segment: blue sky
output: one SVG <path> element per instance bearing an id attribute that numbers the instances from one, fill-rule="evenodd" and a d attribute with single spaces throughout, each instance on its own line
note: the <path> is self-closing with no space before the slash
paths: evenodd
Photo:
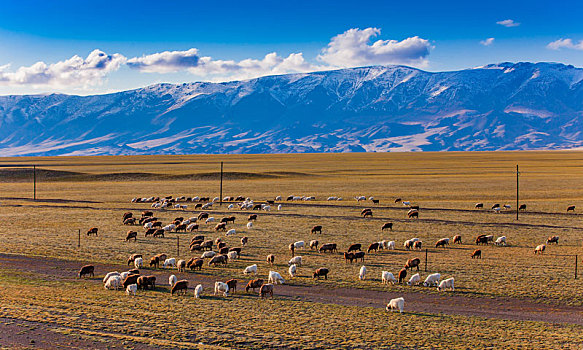
<path id="1" fill-rule="evenodd" d="M 486 2 L 440 1 L 266 1 L 249 3 L 238 1 L 145 1 L 133 2 L 31 1 L 0 1 L 0 94 L 44 93 L 59 92 L 85 95 L 130 89 L 161 82 L 221 81 L 292 72 L 301 72 L 378 64 L 404 64 L 431 71 L 456 70 L 505 61 L 552 61 L 583 67 L 583 26 L 580 19 L 583 1 L 490 1 Z"/>

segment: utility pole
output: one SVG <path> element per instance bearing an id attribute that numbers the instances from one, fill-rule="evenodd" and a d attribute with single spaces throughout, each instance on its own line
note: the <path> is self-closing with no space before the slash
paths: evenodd
<path id="1" fill-rule="evenodd" d="M 36 200 L 36 165 L 33 165 L 33 200 Z"/>
<path id="2" fill-rule="evenodd" d="M 516 165 L 516 220 L 519 220 L 519 175 L 520 175 L 519 171 L 519 167 L 520 166 Z"/>
<path id="3" fill-rule="evenodd" d="M 223 163 L 221 160 L 220 182 L 220 195 L 219 199 L 220 203 L 220 206 L 222 206 L 223 196 Z"/>
<path id="4" fill-rule="evenodd" d="M 81 242 L 81 231 L 82 230 L 78 229 L 78 248 L 80 248 Z"/>

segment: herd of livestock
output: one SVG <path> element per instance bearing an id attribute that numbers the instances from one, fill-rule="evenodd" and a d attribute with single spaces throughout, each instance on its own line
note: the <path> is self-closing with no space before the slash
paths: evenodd
<path id="1" fill-rule="evenodd" d="M 219 237 L 214 240 L 205 238 L 203 234 L 196 234 L 190 241 L 189 248 L 191 252 L 202 252 L 201 256 L 196 256 L 187 261 L 170 257 L 161 253 L 149 258 L 149 269 L 176 268 L 180 273 L 189 270 L 202 270 L 205 263 L 209 266 L 224 266 L 230 261 L 237 260 L 249 243 L 249 238 L 245 236 L 240 239 L 241 245 L 237 247 L 230 247 Z M 203 222 L 207 228 L 213 224 L 215 232 L 223 231 L 227 237 L 236 235 L 236 230 L 227 226 L 235 222 L 236 216 L 226 216 L 218 220 L 205 210 L 190 218 L 178 217 L 164 225 L 151 210 L 144 210 L 138 218 L 130 212 L 123 213 L 122 221 L 124 225 L 138 225 L 144 228 L 144 236 L 161 237 L 170 232 L 195 232 Z M 127 264 L 135 268 L 122 272 L 108 272 L 103 279 L 104 287 L 111 290 L 125 290 L 128 295 L 135 295 L 138 289 L 155 289 L 157 276 L 140 274 L 140 269 L 144 269 L 145 261 L 141 254 L 132 254 L 128 259 Z M 388 271 L 381 271 L 381 284 L 395 283 L 413 285 L 434 286 L 439 291 L 454 290 L 454 277 L 442 279 L 441 273 L 430 273 L 422 283 L 419 271 L 405 281 L 408 271 L 419 270 L 421 258 L 413 258 L 406 261 L 402 269 L 395 275 Z M 135 198 L 131 201 L 135 203 L 151 203 L 151 207 L 157 209 L 170 208 L 182 210 L 187 209 L 186 202 L 196 202 L 195 209 L 208 210 L 219 201 L 219 197 L 175 197 L 163 197 Z M 336 253 L 339 246 L 335 243 L 321 243 L 317 240 L 312 240 L 308 243 L 301 241 L 291 243 L 288 248 L 291 255 L 288 265 L 288 274 L 292 279 L 296 276 L 298 268 L 302 266 L 302 256 L 296 256 L 296 250 L 308 247 L 322 253 Z M 395 249 L 395 241 L 372 242 L 365 251 L 360 243 L 351 244 L 342 255 L 347 263 L 358 261 L 364 262 L 365 255 L 374 251 Z M 223 201 L 228 203 L 228 210 L 237 207 L 241 210 L 260 210 L 269 211 L 276 203 L 283 200 L 280 195 L 263 203 L 254 203 L 249 197 L 223 197 Z M 259 289 L 260 297 L 273 296 L 274 285 L 286 283 L 281 274 L 275 271 L 269 271 L 267 281 L 260 278 L 251 279 L 246 285 L 245 291 Z M 230 279 L 224 282 L 215 281 L 214 293 L 226 296 L 236 292 L 238 280 Z M 492 243 L 504 247 L 507 243 L 507 236 L 479 235 L 474 240 L 476 245 Z M 171 275 L 168 279 L 172 295 L 187 292 L 189 280 L 177 280 L 176 275 Z M 402 246 L 407 250 L 421 250 L 424 242 L 415 237 L 405 241 Z M 402 203 L 410 209 L 406 215 L 410 218 L 419 218 L 419 207 L 397 198 L 394 203 Z M 404 298 L 397 298 L 389 301 L 385 309 L 403 311 Z M 558 244 L 559 236 L 550 236 L 545 244 L 540 244 L 534 250 L 535 254 L 544 252 L 547 244 Z M 311 273 L 314 279 L 322 277 L 327 279 L 330 269 L 326 267 L 319 267 Z M 85 265 L 78 273 L 79 277 L 89 276 L 94 277 L 95 269 L 94 265 Z M 312 196 L 292 196 L 287 196 L 286 201 L 309 201 L 316 199 Z M 243 275 L 257 275 L 258 271 L 257 263 L 243 269 Z M 435 241 L 435 248 L 450 246 L 450 239 L 446 237 Z M 258 214 L 252 214 L 247 217 L 246 229 L 252 229 L 254 221 L 258 219 Z M 126 241 L 137 240 L 138 232 L 130 229 L 126 236 Z M 368 270 L 364 264 L 360 269 L 358 278 L 365 281 Z M 194 289 L 194 296 L 200 299 L 204 287 L 199 283 Z M 361 217 L 373 217 L 372 207 L 361 210 Z M 509 205 L 494 204 L 491 209 L 498 213 L 502 208 L 511 209 Z M 315 225 L 310 232 L 314 234 L 322 233 L 323 225 Z M 393 222 L 386 222 L 381 227 L 381 231 L 393 229 Z M 482 251 L 476 248 L 471 255 L 471 259 L 482 257 Z M 275 255 L 271 254 L 266 257 L 267 264 L 274 266 Z M 456 234 L 451 240 L 454 244 L 462 244 L 462 237 Z M 98 234 L 99 228 L 93 227 L 86 232 L 88 236 Z M 342 197 L 330 196 L 327 201 L 342 201 Z M 367 196 L 356 196 L 355 201 L 367 201 Z M 475 209 L 483 209 L 483 203 L 476 203 Z M 379 201 L 370 196 L 368 199 L 376 205 Z M 567 211 L 574 211 L 576 206 L 569 206 Z M 522 204 L 518 210 L 526 210 L 526 205 Z M 276 207 L 281 210 L 282 203 Z"/>

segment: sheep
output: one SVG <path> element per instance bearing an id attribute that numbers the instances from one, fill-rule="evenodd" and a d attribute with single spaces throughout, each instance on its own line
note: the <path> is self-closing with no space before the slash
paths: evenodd
<path id="1" fill-rule="evenodd" d="M 261 298 L 263 298 L 269 294 L 273 299 L 273 293 L 274 285 L 270 283 L 269 283 L 261 286 L 260 289 L 259 294 Z"/>
<path id="2" fill-rule="evenodd" d="M 422 246 L 423 242 L 421 241 L 415 241 L 413 244 L 413 249 L 420 250 L 422 250 Z"/>
<path id="3" fill-rule="evenodd" d="M 253 273 L 253 274 L 257 275 L 257 264 L 253 264 L 253 265 L 248 266 L 244 269 L 243 274 L 245 275 Z"/>
<path id="4" fill-rule="evenodd" d="M 313 279 L 318 278 L 319 280 L 320 276 L 324 276 L 327 281 L 327 276 L 329 272 L 329 269 L 327 268 L 319 268 L 315 270 L 313 274 Z"/>
<path id="5" fill-rule="evenodd" d="M 455 289 L 454 288 L 454 278 L 452 277 L 441 281 L 441 282 L 437 288 L 438 291 L 442 291 L 446 289 L 451 289 L 452 293 Z"/>
<path id="6" fill-rule="evenodd" d="M 201 255 L 201 259 L 209 258 L 213 258 L 217 253 L 213 251 L 208 251 L 206 252 L 205 252 Z"/>
<path id="7" fill-rule="evenodd" d="M 138 274 L 134 274 L 130 273 L 130 275 L 129 273 L 125 279 L 123 279 L 122 285 L 123 283 L 123 288 L 127 288 L 128 285 L 137 283 L 137 279 L 141 276 Z"/>
<path id="8" fill-rule="evenodd" d="M 137 232 L 135 231 L 131 231 L 131 230 L 127 232 L 125 241 L 128 242 L 133 238 L 135 243 L 137 240 Z"/>
<path id="9" fill-rule="evenodd" d="M 311 240 L 309 244 L 309 245 L 311 251 L 314 247 L 317 250 L 318 249 L 319 241 L 317 240 Z"/>
<path id="10" fill-rule="evenodd" d="M 216 255 L 208 262 L 208 266 L 215 265 L 215 266 L 219 264 L 227 265 L 227 256 L 225 255 Z"/>
<path id="11" fill-rule="evenodd" d="M 174 258 L 169 258 L 165 260 L 163 264 L 163 268 L 170 267 L 176 267 L 176 259 Z"/>
<path id="12" fill-rule="evenodd" d="M 353 198 L 358 201 L 356 202 L 365 201 L 366 199 L 366 197 L 364 196 L 358 196 Z"/>
<path id="13" fill-rule="evenodd" d="M 362 263 L 363 261 L 364 263 L 364 258 L 366 253 L 361 251 L 354 253 L 353 259 L 357 261 L 359 260 L 357 259 L 360 259 Z"/>
<path id="14" fill-rule="evenodd" d="M 420 283 L 420 275 L 421 274 L 417 273 L 410 277 L 410 278 L 408 282 L 406 283 L 411 286 L 413 285 L 416 285 Z"/>
<path id="15" fill-rule="evenodd" d="M 203 286 L 200 284 L 199 284 L 195 287 L 194 292 L 195 299 L 196 297 L 198 300 L 201 296 L 203 291 Z"/>
<path id="16" fill-rule="evenodd" d="M 269 265 L 273 265 L 275 258 L 276 257 L 272 254 L 269 254 L 266 259 L 266 260 Z"/>
<path id="17" fill-rule="evenodd" d="M 189 268 L 192 270 L 194 270 L 198 268 L 199 272 L 201 269 L 202 271 L 203 261 L 202 259 L 193 257 L 187 263 L 187 268 Z"/>
<path id="18" fill-rule="evenodd" d="M 323 229 L 322 225 L 316 225 L 312 227 L 311 232 L 312 233 L 314 234 L 319 233 L 321 234 L 322 233 L 322 229 Z"/>
<path id="19" fill-rule="evenodd" d="M 238 253 L 235 251 L 231 251 L 227 253 L 227 258 L 230 260 L 237 260 L 238 258 Z"/>
<path id="20" fill-rule="evenodd" d="M 522 204 L 519 206 L 519 210 L 521 210 L 526 211 L 527 207 L 527 206 L 526 204 Z"/>
<path id="21" fill-rule="evenodd" d="M 557 245 L 558 245 L 559 240 L 559 236 L 551 236 L 547 238 L 547 244 L 554 243 Z"/>
<path id="22" fill-rule="evenodd" d="M 347 252 L 358 251 L 362 250 L 361 249 L 361 244 L 357 243 L 358 244 L 351 244 L 348 249 Z"/>
<path id="23" fill-rule="evenodd" d="M 174 293 L 183 292 L 181 293 L 186 294 L 188 289 L 188 281 L 186 280 L 181 280 L 179 281 L 178 281 L 172 286 L 171 291 L 171 295 L 174 295 Z"/>
<path id="24" fill-rule="evenodd" d="M 91 275 L 91 277 L 94 277 L 94 273 L 95 267 L 92 265 L 84 265 L 80 270 L 78 274 L 78 277 L 81 278 L 87 275 Z"/>
<path id="25" fill-rule="evenodd" d="M 472 259 L 477 258 L 481 259 L 481 251 L 480 249 L 476 249 L 476 251 L 475 249 L 471 255 L 471 257 Z"/>
<path id="26" fill-rule="evenodd" d="M 502 245 L 506 246 L 506 236 L 501 236 L 496 239 L 495 244 L 499 246 Z"/>
<path id="27" fill-rule="evenodd" d="M 393 223 L 389 222 L 388 222 L 384 224 L 383 225 L 381 229 L 383 232 L 386 229 L 390 229 L 392 232 L 393 228 Z"/>
<path id="28" fill-rule="evenodd" d="M 155 287 L 156 276 L 141 276 L 137 278 L 137 282 L 138 288 L 144 289 L 145 290 L 149 288 L 154 289 Z"/>
<path id="29" fill-rule="evenodd" d="M 483 209 L 484 205 L 483 203 L 476 203 L 475 205 L 475 209 Z"/>
<path id="30" fill-rule="evenodd" d="M 366 266 L 362 265 L 364 266 L 361 266 L 359 273 L 359 280 L 364 280 L 366 279 L 366 275 L 367 271 Z"/>
<path id="31" fill-rule="evenodd" d="M 288 270 L 288 274 L 292 277 L 290 278 L 294 278 L 297 270 L 296 264 L 291 264 Z"/>
<path id="32" fill-rule="evenodd" d="M 418 258 L 412 258 L 414 259 L 409 259 L 406 263 L 404 267 L 406 268 L 404 269 L 409 269 L 410 267 L 411 271 L 415 266 L 417 269 L 417 271 L 419 271 L 420 259 Z"/>
<path id="33" fill-rule="evenodd" d="M 440 273 L 434 273 L 429 275 L 428 275 L 423 283 L 424 286 L 426 287 L 436 285 L 438 285 L 441 277 Z"/>
<path id="34" fill-rule="evenodd" d="M 125 272 L 120 273 L 120 278 L 121 276 L 122 281 L 124 281 L 130 273 L 129 271 L 125 271 Z"/>
<path id="35" fill-rule="evenodd" d="M 230 279 L 225 282 L 229 288 L 229 291 L 232 291 L 233 295 L 236 291 L 237 285 L 237 280 L 235 279 Z"/>
<path id="36" fill-rule="evenodd" d="M 418 220 L 419 214 L 418 210 L 414 209 L 410 209 L 407 213 L 408 218 L 417 218 Z"/>
<path id="37" fill-rule="evenodd" d="M 89 229 L 86 234 L 88 236 L 93 235 L 98 236 L 98 229 L 97 227 L 93 227 Z"/>
<path id="38" fill-rule="evenodd" d="M 405 279 L 407 274 L 407 270 L 404 268 L 400 270 L 398 276 L 398 283 L 401 284 L 404 280 Z"/>
<path id="39" fill-rule="evenodd" d="M 248 242 L 248 238 L 249 237 L 245 236 L 241 238 L 241 242 L 242 246 L 246 246 Z"/>
<path id="40" fill-rule="evenodd" d="M 253 279 L 255 280 L 250 280 L 247 284 L 245 289 L 247 293 L 251 288 L 255 293 L 255 289 L 261 287 L 263 284 L 264 280 L 262 279 Z"/>
<path id="41" fill-rule="evenodd" d="M 103 283 L 106 283 L 109 278 L 113 276 L 120 276 L 120 273 L 116 271 L 112 272 L 108 272 L 105 276 L 103 280 Z"/>
<path id="42" fill-rule="evenodd" d="M 281 284 L 285 283 L 285 281 L 281 275 L 277 272 L 273 271 L 269 271 L 268 279 L 268 283 L 279 284 L 277 283 Z"/>
<path id="43" fill-rule="evenodd" d="M 388 241 L 386 245 L 388 250 L 394 250 L 395 248 L 395 242 L 393 241 Z"/>
<path id="44" fill-rule="evenodd" d="M 225 235 L 228 236 L 234 235 L 236 234 L 236 230 L 235 229 L 231 229 L 227 231 Z"/>
<path id="45" fill-rule="evenodd" d="M 279 195 L 275 197 L 275 201 L 282 201 L 282 196 L 279 196 Z"/>
<path id="46" fill-rule="evenodd" d="M 344 256 L 345 261 L 347 264 L 350 260 L 351 265 L 354 259 L 354 253 L 344 252 L 343 256 Z"/>
<path id="47" fill-rule="evenodd" d="M 406 240 L 403 245 L 405 249 L 409 250 L 413 248 L 414 242 L 411 240 Z"/>
<path id="48" fill-rule="evenodd" d="M 319 249 L 319 252 L 322 253 L 328 251 L 329 251 L 332 253 L 336 251 L 337 251 L 337 244 L 335 243 L 325 243 L 327 244 L 323 244 Z"/>
<path id="49" fill-rule="evenodd" d="M 301 266 L 302 264 L 302 256 L 296 256 L 289 260 L 288 265 L 288 266 L 292 266 L 290 265 L 294 264 L 298 266 Z"/>
<path id="50" fill-rule="evenodd" d="M 234 204 L 229 204 L 227 208 L 229 210 L 234 208 Z"/>
<path id="51" fill-rule="evenodd" d="M 174 275 L 170 275 L 169 278 L 169 283 L 170 287 L 173 287 L 174 285 L 177 281 L 177 277 Z"/>
<path id="52" fill-rule="evenodd" d="M 121 288 L 122 282 L 120 275 L 113 275 L 108 278 L 104 285 L 104 288 L 110 290 L 117 290 L 117 289 Z"/>
<path id="53" fill-rule="evenodd" d="M 186 261 L 181 259 L 182 260 L 178 260 L 177 264 L 177 268 L 179 272 L 185 272 L 186 270 Z"/>
<path id="54" fill-rule="evenodd" d="M 282 207 L 282 204 L 280 204 L 277 206 L 277 210 L 280 211 L 281 211 Z"/>
<path id="55" fill-rule="evenodd" d="M 217 281 L 218 282 L 215 282 L 214 294 L 212 295 L 217 295 L 217 293 L 224 293 L 222 294 L 226 297 L 228 297 L 229 287 L 226 283 Z"/>
<path id="56" fill-rule="evenodd" d="M 546 248 L 546 245 L 545 244 L 541 244 L 537 246 L 534 251 L 535 254 L 539 253 L 542 254 Z"/>
<path id="57" fill-rule="evenodd" d="M 449 245 L 449 238 L 442 238 L 437 241 L 435 245 L 436 248 L 441 246 L 445 248 L 446 245 Z"/>
<path id="58" fill-rule="evenodd" d="M 254 222 L 250 221 L 246 224 L 247 229 L 252 229 L 253 227 L 253 223 Z"/>
<path id="59" fill-rule="evenodd" d="M 453 243 L 456 244 L 462 244 L 462 237 L 459 235 L 455 235 L 453 238 Z"/>
<path id="60" fill-rule="evenodd" d="M 395 310 L 399 310 L 400 313 L 402 313 L 404 308 L 404 298 L 402 297 L 398 297 L 400 298 L 391 299 L 388 304 L 387 303 L 386 310 L 389 312 Z"/>
<path id="61" fill-rule="evenodd" d="M 215 218 L 213 217 L 208 217 L 205 221 L 206 224 L 213 223 L 215 222 Z"/>
<path id="62" fill-rule="evenodd" d="M 143 268 L 143 258 L 139 257 L 134 260 L 134 265 L 136 269 Z"/>
<path id="63" fill-rule="evenodd" d="M 126 287 L 126 293 L 129 297 L 131 295 L 135 296 L 137 291 L 137 284 L 133 283 L 135 284 L 131 284 Z"/>
<path id="64" fill-rule="evenodd" d="M 572 211 L 574 212 L 576 207 L 574 206 L 576 205 L 571 205 L 567 207 L 567 212 Z"/>
<path id="65" fill-rule="evenodd" d="M 483 244 L 488 244 L 488 239 L 486 235 L 481 235 L 477 236 L 475 241 L 476 245 Z"/>
<path id="66" fill-rule="evenodd" d="M 377 242 L 374 243 L 370 244 L 367 250 L 367 253 L 370 253 L 372 249 L 373 250 L 376 252 L 378 251 L 379 247 L 379 243 Z"/>
<path id="67" fill-rule="evenodd" d="M 382 284 L 387 284 L 390 282 L 393 284 L 397 282 L 397 281 L 392 273 L 387 271 L 382 271 L 381 276 Z"/>
<path id="68" fill-rule="evenodd" d="M 298 241 L 294 243 L 293 242 L 294 250 L 297 249 L 303 249 L 305 244 L 305 242 L 303 241 Z"/>
<path id="69" fill-rule="evenodd" d="M 169 224 L 165 226 L 162 229 L 166 232 L 171 232 L 175 230 L 176 229 L 176 225 L 174 224 Z"/>

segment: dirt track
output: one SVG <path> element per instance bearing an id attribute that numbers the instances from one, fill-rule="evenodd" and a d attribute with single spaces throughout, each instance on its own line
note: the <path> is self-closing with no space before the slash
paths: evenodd
<path id="1" fill-rule="evenodd" d="M 502 298 L 468 297 L 458 293 L 429 294 L 418 292 L 407 292 L 403 293 L 375 291 L 352 288 L 328 288 L 324 286 L 296 286 L 287 284 L 276 286 L 275 297 L 303 301 L 352 306 L 366 306 L 378 308 L 384 308 L 389 299 L 400 296 L 404 297 L 406 301 L 405 312 L 418 313 L 459 315 L 511 320 L 522 320 L 583 325 L 583 306 L 578 307 L 559 304 L 550 305 L 538 303 L 534 300 L 511 298 Z M 38 274 L 43 278 L 52 279 L 66 279 L 73 280 L 77 279 L 76 275 L 83 262 L 5 254 L 0 254 L 0 267 L 14 270 L 21 270 Z M 184 278 L 197 283 L 202 283 L 206 291 L 212 290 L 217 277 L 196 273 L 178 273 L 172 270 L 180 278 Z M 108 271 L 123 271 L 128 269 L 127 265 L 114 265 L 96 264 L 96 278 L 86 281 L 90 283 L 101 283 L 101 277 Z M 157 275 L 158 285 L 167 285 L 166 281 L 170 273 L 162 270 L 144 270 L 146 274 Z M 243 283 L 239 283 L 239 290 L 243 289 Z M 166 288 L 158 288 L 158 291 L 167 291 Z"/>

